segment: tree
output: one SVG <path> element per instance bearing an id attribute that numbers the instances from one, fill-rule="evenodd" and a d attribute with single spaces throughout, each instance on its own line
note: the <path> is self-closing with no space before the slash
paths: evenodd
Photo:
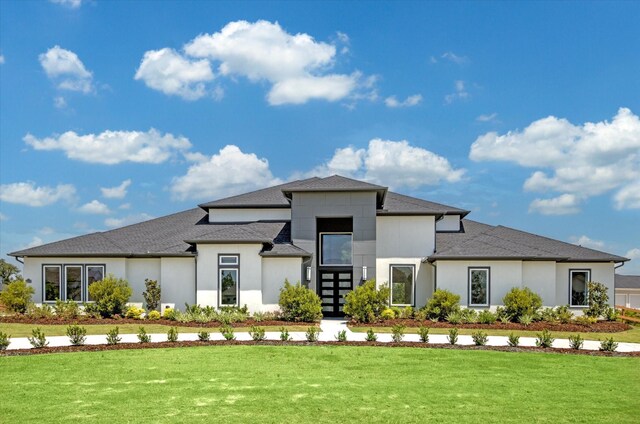
<path id="1" fill-rule="evenodd" d="M 0 304 L 4 305 L 9 311 L 24 314 L 27 310 L 27 308 L 31 301 L 31 298 L 34 293 L 34 289 L 25 282 L 23 279 L 11 281 L 7 284 L 5 289 L 0 292 Z"/>
<path id="2" fill-rule="evenodd" d="M 608 303 L 609 297 L 607 293 L 608 289 L 604 284 L 592 281 L 587 284 L 588 290 L 588 308 L 584 310 L 584 314 L 590 317 L 597 318 L 604 315 L 609 307 Z"/>
<path id="3" fill-rule="evenodd" d="M 146 291 L 142 293 L 146 303 L 148 311 L 158 310 L 158 308 L 161 298 L 161 289 L 159 285 L 157 280 L 145 279 L 145 283 Z"/>
<path id="4" fill-rule="evenodd" d="M 19 268 L 14 265 L 7 262 L 3 259 L 0 259 L 0 278 L 3 284 L 7 284 L 12 281 L 22 279 Z"/>

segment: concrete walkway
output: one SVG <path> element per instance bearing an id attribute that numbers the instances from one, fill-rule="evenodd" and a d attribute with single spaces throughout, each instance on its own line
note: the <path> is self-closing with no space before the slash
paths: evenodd
<path id="1" fill-rule="evenodd" d="M 337 336 L 340 331 L 346 331 L 347 341 L 365 341 L 366 333 L 357 333 L 350 330 L 347 326 L 347 321 L 342 319 L 322 319 L 320 326 L 322 331 L 319 336 L 319 341 L 336 341 Z M 27 338 L 12 338 L 8 350 L 33 348 Z M 67 336 L 53 336 L 47 338 L 50 347 L 71 345 Z M 640 343 L 627 343 L 619 342 L 617 352 L 635 352 L 640 351 Z M 508 346 L 506 336 L 489 336 L 487 346 Z M 86 337 L 85 344 L 95 345 L 100 344 L 106 344 L 106 335 L 91 335 Z M 446 334 L 429 334 L 429 343 L 438 344 L 448 343 Z M 121 334 L 121 343 L 138 343 L 137 334 Z M 600 341 L 585 340 L 583 350 L 598 350 L 600 346 Z M 474 345 L 471 335 L 459 335 L 457 345 Z M 183 341 L 197 341 L 197 333 L 180 333 L 178 340 Z M 535 346 L 535 337 L 520 337 L 520 346 Z M 552 346 L 556 348 L 569 348 L 569 341 L 565 339 L 556 339 Z M 290 332 L 291 340 L 302 341 L 306 340 L 304 332 Z M 150 334 L 152 342 L 158 342 L 167 341 L 167 334 Z M 280 340 L 280 331 L 268 331 L 266 335 L 267 340 Z M 235 332 L 236 340 L 252 340 L 248 332 Z M 391 333 L 377 334 L 379 342 L 392 342 Z M 415 334 L 406 334 L 402 341 L 411 342 L 419 342 L 419 336 Z M 222 334 L 212 331 L 210 335 L 211 340 L 224 340 Z M 587 339 L 588 334 L 581 335 Z"/>

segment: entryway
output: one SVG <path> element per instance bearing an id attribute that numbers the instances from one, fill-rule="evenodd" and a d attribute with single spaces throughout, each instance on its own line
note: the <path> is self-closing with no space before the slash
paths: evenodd
<path id="1" fill-rule="evenodd" d="M 345 302 L 345 298 L 348 293 L 353 290 L 353 270 L 349 268 L 347 269 L 320 269 L 318 275 L 318 293 L 322 301 L 322 309 L 324 317 L 344 317 L 343 307 Z"/>

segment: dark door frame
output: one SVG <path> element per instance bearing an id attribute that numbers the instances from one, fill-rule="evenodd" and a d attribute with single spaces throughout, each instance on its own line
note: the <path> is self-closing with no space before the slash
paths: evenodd
<path id="1" fill-rule="evenodd" d="M 328 317 L 343 317 L 344 313 L 340 310 L 344 303 L 340 303 L 340 298 L 344 298 L 344 296 L 340 294 L 340 290 L 344 290 L 353 291 L 353 266 L 328 266 L 326 267 L 319 267 L 317 274 L 317 293 L 322 302 L 322 306 L 330 306 L 334 309 L 331 311 L 325 311 L 323 307 L 323 316 Z M 340 282 L 339 274 L 346 274 L 346 273 L 350 274 L 349 287 L 340 287 Z M 332 282 L 331 286 L 324 286 L 322 276 L 323 273 L 329 273 L 333 274 Z M 333 294 L 329 298 L 323 294 L 322 290 L 333 290 Z M 325 299 L 331 299 L 331 302 L 325 302 Z"/>

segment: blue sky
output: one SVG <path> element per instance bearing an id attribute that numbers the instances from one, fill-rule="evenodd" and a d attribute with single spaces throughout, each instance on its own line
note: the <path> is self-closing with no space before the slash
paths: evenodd
<path id="1" fill-rule="evenodd" d="M 124 2 L 61 0 L 48 2 L 2 1 L 0 10 L 0 254 L 93 231 L 100 231 L 189 208 L 203 202 L 308 175 L 340 174 L 379 183 L 400 192 L 471 210 L 470 219 L 509 226 L 637 259 L 620 271 L 640 273 L 640 181 L 640 4 L 633 2 L 442 2 Z"/>

